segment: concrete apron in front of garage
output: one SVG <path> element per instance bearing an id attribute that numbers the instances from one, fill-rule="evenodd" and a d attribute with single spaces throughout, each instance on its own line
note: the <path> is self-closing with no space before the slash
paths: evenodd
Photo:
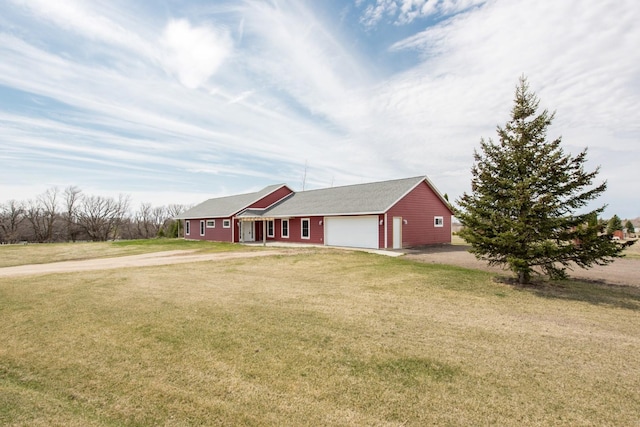
<path id="1" fill-rule="evenodd" d="M 404 255 L 404 252 L 396 250 L 368 249 L 370 248 L 343 247 L 300 243 L 276 242 L 271 241 L 266 243 L 260 242 L 245 242 L 240 244 L 251 246 L 285 247 L 294 248 L 307 248 L 311 247 L 316 248 L 326 248 L 346 250 L 357 251 L 361 251 L 369 253 L 393 257 L 398 257 Z"/>

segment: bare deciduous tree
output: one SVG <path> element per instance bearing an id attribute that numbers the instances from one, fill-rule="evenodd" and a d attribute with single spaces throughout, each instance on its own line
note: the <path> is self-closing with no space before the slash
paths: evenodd
<path id="1" fill-rule="evenodd" d="M 152 207 L 150 203 L 142 203 L 139 209 L 135 215 L 135 222 L 137 233 L 139 238 L 148 238 L 153 236 L 152 223 Z"/>
<path id="2" fill-rule="evenodd" d="M 26 218 L 32 226 L 33 235 L 36 241 L 41 242 L 50 242 L 54 241 L 54 227 L 58 218 L 57 203 L 59 191 L 56 187 L 52 187 L 39 196 L 34 200 L 28 200 L 25 211 Z"/>
<path id="3" fill-rule="evenodd" d="M 20 240 L 43 242 L 64 241 L 75 241 L 79 239 L 87 239 L 101 241 L 118 238 L 151 238 L 159 236 L 179 237 L 180 233 L 180 222 L 173 219 L 179 214 L 186 210 L 189 206 L 178 204 L 155 207 L 148 203 L 142 204 L 139 210 L 132 216 L 129 211 L 130 200 L 128 195 L 120 195 L 117 200 L 113 198 L 87 195 L 77 186 L 68 186 L 62 191 L 52 187 L 37 197 L 26 202 L 12 200 L 0 205 L 0 242 L 14 243 Z"/>
<path id="4" fill-rule="evenodd" d="M 25 211 L 25 219 L 29 222 L 31 226 L 32 238 L 28 240 L 33 240 L 39 242 L 44 242 L 46 234 L 44 230 L 44 226 L 45 222 L 43 209 L 37 199 L 31 199 L 26 202 Z"/>
<path id="5" fill-rule="evenodd" d="M 15 200 L 11 200 L 0 206 L 0 229 L 3 233 L 0 237 L 0 241 L 10 243 L 16 243 L 19 239 L 19 227 L 25 218 L 24 214 L 25 212 L 23 204 Z"/>
<path id="6" fill-rule="evenodd" d="M 87 234 L 89 238 L 95 241 L 105 241 L 111 238 L 115 239 L 118 235 L 118 228 L 127 212 L 129 204 L 129 200 L 128 196 L 120 195 L 117 201 L 113 198 L 98 196 L 86 196 L 82 198 L 77 214 L 78 224 Z"/>
<path id="7" fill-rule="evenodd" d="M 75 242 L 81 230 L 77 223 L 77 216 L 78 204 L 82 197 L 82 190 L 75 186 L 70 186 L 64 189 L 65 205 L 65 212 L 64 217 L 66 224 L 67 240 Z"/>
<path id="8" fill-rule="evenodd" d="M 52 242 L 56 239 L 54 235 L 55 230 L 54 226 L 58 218 L 58 203 L 59 191 L 57 187 L 52 187 L 45 191 L 39 198 L 43 211 L 45 242 Z"/>

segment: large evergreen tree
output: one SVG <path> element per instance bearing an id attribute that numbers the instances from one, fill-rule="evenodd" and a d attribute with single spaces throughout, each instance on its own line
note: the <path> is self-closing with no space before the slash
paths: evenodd
<path id="1" fill-rule="evenodd" d="M 617 231 L 622 231 L 623 227 L 621 219 L 616 215 L 614 215 L 609 221 L 607 227 L 607 233 L 611 235 L 612 235 Z"/>
<path id="2" fill-rule="evenodd" d="M 474 152 L 475 163 L 472 169 L 472 193 L 461 196 L 456 214 L 464 227 L 460 234 L 472 247 L 471 251 L 479 258 L 488 261 L 490 265 L 507 265 L 518 277 L 520 284 L 529 283 L 534 272 L 544 273 L 554 279 L 566 277 L 566 268 L 575 264 L 585 269 L 595 264 L 605 265 L 621 254 L 622 248 L 601 233 L 603 228 L 596 219 L 605 207 L 582 213 L 575 213 L 606 190 L 606 182 L 592 188 L 592 182 L 600 170 L 585 172 L 586 149 L 574 157 L 562 151 L 560 138 L 550 141 L 546 139 L 547 130 L 555 115 L 545 110 L 538 114 L 539 99 L 529 88 L 525 78 L 521 77 L 515 92 L 515 102 L 511 112 L 511 118 L 504 127 L 497 126 L 498 143 L 481 139 L 481 152 Z"/>

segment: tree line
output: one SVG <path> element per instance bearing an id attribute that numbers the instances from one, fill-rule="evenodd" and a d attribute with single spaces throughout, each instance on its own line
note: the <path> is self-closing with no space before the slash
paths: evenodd
<path id="1" fill-rule="evenodd" d="M 629 236 L 635 235 L 635 227 L 631 220 L 626 220 L 623 226 L 622 220 L 615 214 L 606 224 L 607 228 L 607 234 L 613 234 L 617 231 L 624 231 Z"/>
<path id="2" fill-rule="evenodd" d="M 70 186 L 62 190 L 56 187 L 52 187 L 36 197 L 25 201 L 11 200 L 0 204 L 0 243 L 37 242 L 42 243 L 49 242 L 102 241 L 118 239 L 144 239 L 158 237 L 178 237 L 180 233 L 180 222 L 172 218 L 186 210 L 187 206 L 179 204 L 155 207 L 148 203 L 142 203 L 137 211 L 130 212 L 130 196 L 121 194 L 116 198 L 86 194 L 77 186 Z"/>

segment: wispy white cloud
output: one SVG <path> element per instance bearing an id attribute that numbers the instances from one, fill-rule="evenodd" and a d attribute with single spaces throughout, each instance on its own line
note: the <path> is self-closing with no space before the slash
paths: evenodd
<path id="1" fill-rule="evenodd" d="M 444 82 L 446 88 L 457 87 L 470 89 L 465 106 L 493 113 L 499 109 L 507 94 L 514 87 L 504 82 L 515 81 L 514 76 L 526 74 L 546 105 L 558 110 L 558 124 L 570 132 L 573 128 L 592 129 L 598 128 L 607 129 L 611 133 L 623 131 L 637 134 L 640 112 L 630 107 L 639 95 L 640 64 L 631 53 L 634 45 L 640 42 L 640 32 L 632 28 L 640 17 L 640 9 L 631 2 L 599 2 L 587 8 L 579 7 L 579 3 L 557 2 L 495 1 L 478 10 L 455 18 L 393 45 L 391 49 L 413 49 L 426 55 L 421 69 L 431 82 Z M 606 142 L 588 138 L 583 145 L 599 145 Z M 451 80 L 454 85 L 446 85 L 447 80 Z M 627 120 L 630 114 L 636 120 Z M 490 117 L 481 117 L 485 122 Z M 453 96 L 457 100 L 465 97 Z"/>
<path id="2" fill-rule="evenodd" d="M 243 10 L 245 39 L 251 35 L 251 45 L 243 58 L 242 64 L 248 66 L 252 73 L 263 75 L 267 85 L 286 92 L 311 113 L 340 118 L 349 110 L 344 104 L 352 99 L 357 90 L 368 83 L 369 75 L 361 63 L 357 61 L 357 54 L 349 49 L 331 30 L 325 23 L 315 16 L 313 10 L 297 2 L 285 2 L 276 4 L 262 3 L 251 3 L 251 8 Z"/>
<path id="3" fill-rule="evenodd" d="M 121 14 L 115 3 L 91 3 L 75 0 L 58 0 L 54 1 L 42 0 L 10 0 L 41 21 L 48 22 L 65 31 L 73 33 L 81 37 L 98 42 L 105 43 L 150 59 L 158 60 L 158 56 L 153 44 L 139 34 L 142 30 L 140 20 L 127 19 L 127 15 Z"/>
<path id="4" fill-rule="evenodd" d="M 163 60 L 164 66 L 169 72 L 176 74 L 182 84 L 188 88 L 194 89 L 200 86 L 210 78 L 232 52 L 232 43 L 229 33 L 226 29 L 216 29 L 208 25 L 193 27 L 186 19 L 170 20 L 165 28 L 161 40 L 161 44 L 165 53 Z"/>
<path id="5" fill-rule="evenodd" d="M 453 198 L 468 189 L 472 154 L 481 137 L 495 137 L 495 126 L 507 120 L 517 78 L 524 72 L 545 106 L 558 111 L 553 133 L 562 134 L 566 145 L 574 151 L 590 145 L 591 165 L 601 164 L 612 194 L 630 168 L 625 152 L 639 137 L 640 68 L 635 51 L 640 43 L 640 10 L 632 0 L 592 2 L 587 6 L 577 0 L 395 1 L 357 2 L 354 9 L 326 10 L 324 3 L 244 1 L 205 5 L 188 2 L 176 12 L 168 2 L 148 10 L 125 2 L 13 1 L 0 19 L 0 89 L 9 88 L 19 97 L 31 93 L 39 102 L 30 101 L 23 110 L 16 110 L 8 98 L 0 100 L 0 124 L 5 131 L 0 138 L 0 182 L 21 179 L 25 184 L 52 181 L 114 191 L 156 194 L 159 184 L 174 195 L 180 189 L 206 197 L 249 190 L 277 181 L 300 187 L 304 164 L 308 161 L 307 188 L 425 174 Z M 376 70 L 376 61 L 396 62 L 392 73 Z M 627 177 L 624 185 L 640 185 L 639 178 Z M 363 13 L 369 19 L 367 28 L 360 23 Z M 617 197 L 607 200 L 614 210 Z M 20 22 L 19 30 L 9 22 Z"/>
<path id="6" fill-rule="evenodd" d="M 412 23 L 415 19 L 429 17 L 433 15 L 440 15 L 447 16 L 455 14 L 485 3 L 488 0 L 376 0 L 374 4 L 369 4 L 365 9 L 360 21 L 365 25 L 370 27 L 376 25 L 386 16 L 393 22 L 398 25 Z M 358 5 L 362 5 L 361 1 Z"/>

